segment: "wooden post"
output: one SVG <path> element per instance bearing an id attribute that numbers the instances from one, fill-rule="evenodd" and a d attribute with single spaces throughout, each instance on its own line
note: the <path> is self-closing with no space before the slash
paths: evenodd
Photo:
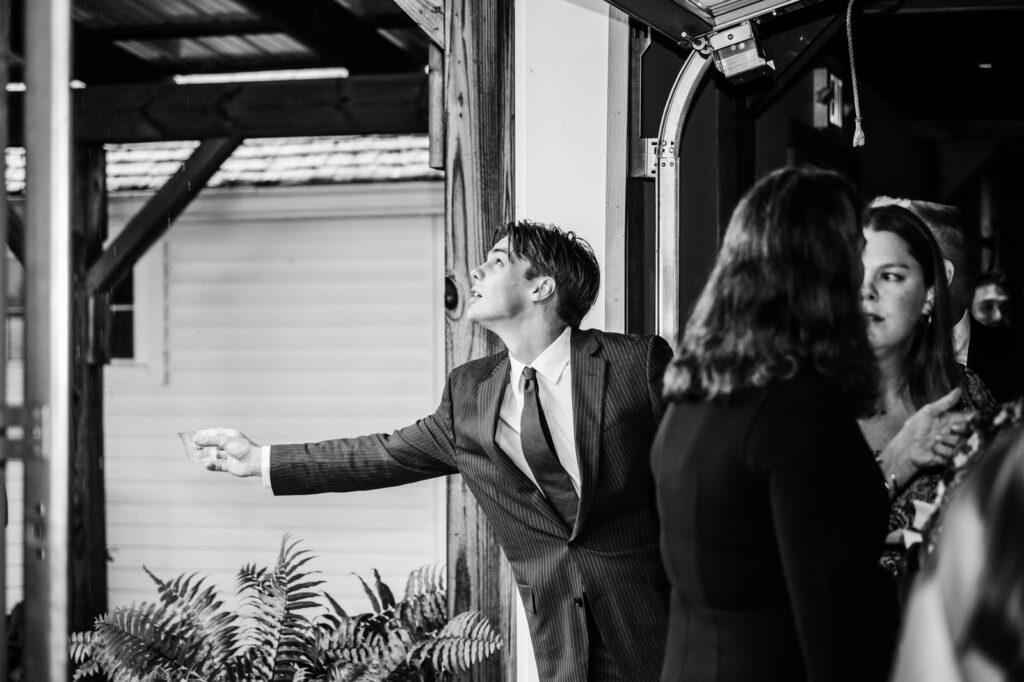
<path id="1" fill-rule="evenodd" d="M 90 351 L 105 344 L 93 342 L 95 325 L 104 323 L 103 314 L 94 310 L 95 301 L 86 283 L 89 268 L 101 254 L 107 231 L 107 205 L 105 153 L 101 144 L 77 144 L 74 150 L 72 249 L 71 276 L 72 286 L 71 321 L 72 325 L 70 471 L 70 628 L 73 633 L 90 629 L 94 618 L 107 610 L 107 575 L 106 552 L 103 420 L 103 368 L 106 358 Z"/>
<path id="2" fill-rule="evenodd" d="M 513 211 L 513 0 L 445 0 L 445 42 L 444 68 L 445 90 L 446 268 L 455 285 L 459 302 L 449 311 L 446 328 L 446 366 L 450 369 L 471 359 L 495 352 L 501 347 L 493 336 L 464 319 L 464 309 L 470 286 L 469 270 L 484 259 L 494 227 L 511 219 Z M 463 679 L 491 681 L 515 680 L 515 596 L 509 568 L 480 509 L 460 477 L 451 477 L 448 489 L 448 539 L 449 610 L 455 612 L 470 609 L 480 610 L 500 630 L 504 644 L 503 651 Z"/>

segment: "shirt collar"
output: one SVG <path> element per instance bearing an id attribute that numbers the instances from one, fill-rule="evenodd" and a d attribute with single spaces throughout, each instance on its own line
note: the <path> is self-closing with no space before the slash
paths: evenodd
<path id="1" fill-rule="evenodd" d="M 566 327 L 563 331 L 530 365 L 550 383 L 557 383 L 561 375 L 569 364 L 570 354 L 571 327 Z M 510 382 L 516 397 L 521 397 L 521 384 L 520 380 L 523 369 L 527 366 L 515 358 L 510 353 Z"/>
<path id="2" fill-rule="evenodd" d="M 969 352 L 970 334 L 971 330 L 970 319 L 970 312 L 968 309 L 953 328 L 953 343 L 956 361 L 961 364 L 966 365 Z"/>

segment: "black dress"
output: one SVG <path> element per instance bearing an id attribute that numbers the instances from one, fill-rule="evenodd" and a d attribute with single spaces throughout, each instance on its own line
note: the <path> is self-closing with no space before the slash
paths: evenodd
<path id="1" fill-rule="evenodd" d="M 722 402 L 678 402 L 669 405 L 653 446 L 652 459 L 661 523 L 662 555 L 672 587 L 671 615 L 662 682 L 766 680 L 800 681 L 885 680 L 897 623 L 894 592 L 877 564 L 885 534 L 888 503 L 882 475 L 837 384 L 819 373 L 803 371 L 790 380 L 741 392 Z"/>

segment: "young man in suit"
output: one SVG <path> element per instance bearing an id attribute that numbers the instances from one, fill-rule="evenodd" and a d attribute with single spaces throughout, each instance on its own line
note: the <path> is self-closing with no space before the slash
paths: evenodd
<path id="1" fill-rule="evenodd" d="M 216 446 L 223 456 L 209 460 L 206 468 L 242 476 L 261 476 L 275 494 L 303 494 L 374 489 L 460 472 L 492 525 L 512 567 L 527 615 L 540 678 L 546 682 L 653 680 L 659 677 L 667 625 L 668 587 L 659 555 L 659 530 L 648 452 L 662 413 L 661 380 L 671 352 L 664 339 L 581 330 L 577 327 L 597 296 L 600 273 L 595 256 L 587 243 L 552 226 L 520 221 L 499 227 L 486 261 L 471 271 L 473 283 L 467 318 L 500 336 L 509 351 L 459 365 L 449 375 L 436 413 L 392 433 L 293 445 L 259 446 L 233 429 L 208 429 L 195 435 L 198 446 Z"/>

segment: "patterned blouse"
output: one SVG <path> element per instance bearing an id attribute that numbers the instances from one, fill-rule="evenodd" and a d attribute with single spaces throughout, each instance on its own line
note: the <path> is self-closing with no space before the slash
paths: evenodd
<path id="1" fill-rule="evenodd" d="M 891 502 L 888 526 L 889 538 L 897 542 L 888 544 L 880 560 L 882 568 L 898 579 L 907 572 L 907 553 L 918 545 L 934 524 L 930 522 L 942 498 L 946 485 L 955 471 L 964 468 L 969 462 L 955 461 L 948 466 L 924 470 L 912 479 Z M 960 372 L 961 401 L 956 409 L 983 412 L 995 407 L 996 403 L 988 388 L 976 373 L 964 366 L 958 365 Z"/>

